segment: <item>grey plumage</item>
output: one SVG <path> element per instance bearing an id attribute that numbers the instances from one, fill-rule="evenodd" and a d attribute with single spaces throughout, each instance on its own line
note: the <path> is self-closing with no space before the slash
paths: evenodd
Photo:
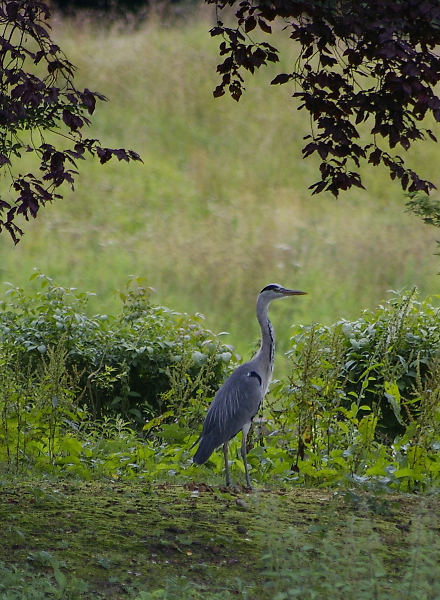
<path id="1" fill-rule="evenodd" d="M 228 461 L 228 443 L 241 429 L 243 434 L 241 453 L 245 468 L 247 486 L 251 487 L 246 457 L 246 437 L 251 425 L 252 420 L 256 414 L 265 395 L 272 375 L 274 359 L 274 336 L 273 329 L 267 314 L 268 305 L 272 300 L 294 295 L 302 295 L 306 292 L 286 289 L 277 284 L 270 284 L 263 289 L 258 296 L 256 310 L 262 336 L 260 349 L 255 357 L 250 361 L 239 366 L 224 383 L 216 394 L 205 419 L 198 449 L 193 459 L 196 464 L 204 464 L 215 449 L 223 445 L 225 459 L 226 485 L 230 484 Z"/>

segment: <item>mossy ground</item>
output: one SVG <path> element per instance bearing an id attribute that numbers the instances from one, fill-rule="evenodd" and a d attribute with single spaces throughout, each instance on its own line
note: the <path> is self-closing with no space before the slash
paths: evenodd
<path id="1" fill-rule="evenodd" d="M 162 588 L 166 579 L 184 575 L 203 589 L 212 593 L 229 588 L 233 594 L 239 585 L 247 587 L 249 598 L 269 598 L 262 572 L 261 557 L 269 538 L 281 537 L 290 526 L 313 539 L 330 530 L 341 536 L 346 535 L 348 522 L 365 523 L 380 536 L 384 562 L 390 573 L 398 574 L 402 561 L 402 552 L 413 516 L 423 508 L 438 514 L 439 502 L 436 497 L 422 499 L 407 495 L 396 495 L 377 498 L 355 494 L 335 495 L 333 491 L 310 489 L 269 490 L 260 489 L 250 492 L 240 488 L 225 488 L 191 484 L 185 486 L 113 482 L 33 481 L 14 481 L 7 479 L 0 483 L 0 512 L 1 526 L 0 560 L 9 565 L 32 566 L 50 575 L 50 568 L 39 565 L 36 559 L 42 550 L 56 557 L 67 577 L 75 577 L 89 583 L 89 590 L 84 597 L 125 598 L 134 590 Z"/>

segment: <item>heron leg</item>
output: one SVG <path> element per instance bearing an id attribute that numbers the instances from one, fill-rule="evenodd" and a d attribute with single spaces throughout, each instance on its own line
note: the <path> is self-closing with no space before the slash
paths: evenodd
<path id="1" fill-rule="evenodd" d="M 252 486 L 249 475 L 246 455 L 247 455 L 246 443 L 247 435 L 250 429 L 251 423 L 249 422 L 243 426 L 242 431 L 242 439 L 241 454 L 243 461 L 245 469 L 246 481 L 248 487 L 252 489 Z"/>
<path id="2" fill-rule="evenodd" d="M 228 459 L 228 442 L 223 443 L 223 450 L 225 463 L 226 481 L 226 486 L 229 486 L 230 484 L 229 466 Z"/>

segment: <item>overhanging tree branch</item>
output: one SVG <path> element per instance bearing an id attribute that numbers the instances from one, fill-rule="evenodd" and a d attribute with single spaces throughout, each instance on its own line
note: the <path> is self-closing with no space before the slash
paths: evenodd
<path id="1" fill-rule="evenodd" d="M 97 101 L 106 101 L 105 96 L 86 88 L 82 91 L 76 89 L 73 81 L 75 69 L 60 49 L 50 38 L 50 8 L 43 2 L 36 0 L 9 0 L 0 3 L 0 168 L 9 169 L 12 180 L 12 188 L 18 196 L 14 200 L 0 198 L 0 233 L 3 229 L 9 232 L 14 242 L 18 242 L 23 233 L 15 220 L 18 215 L 23 215 L 27 221 L 30 217 L 36 217 L 40 207 L 61 197 L 56 191 L 66 181 L 73 189 L 77 160 L 83 160 L 87 154 L 98 157 L 102 165 L 115 156 L 120 160 L 141 160 L 138 154 L 131 150 L 106 148 L 101 146 L 99 140 L 85 138 L 82 134 L 83 127 L 90 124 L 89 116 L 94 113 Z M 31 173 L 14 175 L 11 168 L 14 160 L 20 159 L 23 152 L 35 152 L 40 164 L 38 177 Z M 68 147 L 60 148 L 46 142 L 43 134 L 48 131 L 60 134 Z"/>
<path id="2" fill-rule="evenodd" d="M 358 170 L 362 159 L 375 166 L 382 164 L 387 168 L 392 179 L 399 179 L 403 189 L 411 193 L 422 191 L 428 194 L 435 186 L 407 167 L 403 156 L 391 154 L 388 150 L 398 146 L 407 151 L 415 141 L 428 138 L 437 141 L 432 131 L 421 126 L 424 118 L 429 115 L 440 122 L 440 101 L 435 88 L 440 79 L 440 58 L 436 51 L 440 43 L 440 4 L 432 0 L 374 0 L 366 2 L 359 0 L 338 1 L 332 0 L 264 0 L 260 2 L 229 0 L 206 0 L 220 10 L 228 6 L 237 6 L 235 28 L 226 27 L 220 19 L 211 32 L 212 36 L 221 36 L 220 53 L 226 59 L 216 68 L 223 78 L 213 93 L 217 98 L 228 91 L 237 102 L 243 93 L 244 71 L 252 73 L 261 66 L 278 60 L 278 50 L 266 42 L 253 42 L 247 34 L 256 29 L 271 35 L 271 21 L 282 20 L 291 39 L 300 44 L 300 56 L 291 73 L 279 73 L 272 81 L 273 85 L 295 82 L 299 90 L 292 95 L 301 101 L 299 108 L 309 111 L 314 126 L 303 149 L 303 157 L 316 153 L 321 157 L 320 180 L 310 186 L 314 194 L 326 190 L 337 196 L 341 190 L 363 186 Z M 359 128 L 362 123 L 370 123 L 371 139 L 363 142 Z"/>

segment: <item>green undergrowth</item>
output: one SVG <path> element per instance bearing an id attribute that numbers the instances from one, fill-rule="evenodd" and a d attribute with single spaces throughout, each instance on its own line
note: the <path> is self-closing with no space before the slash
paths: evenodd
<path id="1" fill-rule="evenodd" d="M 151 600 L 155 598 L 186 599 L 207 598 L 283 599 L 288 598 L 425 598 L 434 600 L 440 591 L 440 542 L 438 516 L 438 496 L 415 497 L 406 495 L 376 496 L 354 490 L 341 494 L 315 489 L 257 489 L 251 492 L 240 487 L 225 488 L 193 483 L 182 486 L 165 483 L 159 485 L 113 482 L 86 482 L 40 479 L 13 480 L 3 477 L 0 486 L 0 515 L 3 533 L 0 548 L 1 600 L 16 598 L 99 598 Z"/>
<path id="2" fill-rule="evenodd" d="M 292 361 L 291 375 L 273 385 L 273 395 L 267 402 L 266 439 L 269 447 L 263 456 L 269 461 L 271 455 L 285 463 L 290 462 L 292 470 L 290 481 L 335 485 L 347 478 L 370 485 L 408 491 L 421 491 L 439 483 L 440 475 L 440 401 L 439 310 L 428 301 L 417 301 L 417 291 L 406 294 L 396 295 L 373 311 L 365 311 L 357 321 L 342 320 L 329 327 L 318 325 L 296 328 L 289 354 Z"/>
<path id="3" fill-rule="evenodd" d="M 215 451 L 203 467 L 192 464 L 193 446 L 200 434 L 202 421 L 214 393 L 228 373 L 234 358 L 233 348 L 222 345 L 215 334 L 203 328 L 198 320 L 148 303 L 142 285 L 127 293 L 122 317 L 102 319 L 88 316 L 78 305 L 87 294 L 55 286 L 50 280 L 37 272 L 36 278 L 44 288 L 30 296 L 12 286 L 9 301 L 1 304 L 0 321 L 0 461 L 10 473 L 25 474 L 36 470 L 56 476 L 61 472 L 87 481 L 105 476 L 118 480 L 152 482 L 168 480 L 183 484 L 201 478 L 218 484 L 224 473 L 223 453 Z M 331 327 L 316 326 L 298 329 L 292 338 L 291 373 L 286 379 L 274 383 L 248 437 L 248 458 L 252 479 L 261 486 L 273 481 L 285 485 L 343 488 L 361 484 L 370 490 L 422 492 L 437 486 L 440 479 L 440 408 L 438 311 L 428 302 L 417 302 L 415 292 L 395 298 L 353 322 L 342 321 Z M 233 475 L 240 480 L 244 469 L 237 436 L 230 444 L 230 464 Z"/>

